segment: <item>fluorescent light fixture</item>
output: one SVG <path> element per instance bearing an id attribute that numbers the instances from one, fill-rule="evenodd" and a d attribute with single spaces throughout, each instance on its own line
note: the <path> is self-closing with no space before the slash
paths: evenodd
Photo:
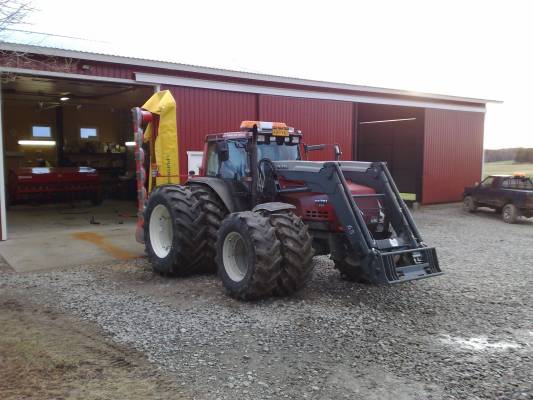
<path id="1" fill-rule="evenodd" d="M 20 145 L 40 146 L 53 146 L 57 143 L 55 141 L 51 140 L 19 140 L 18 143 Z"/>
<path id="2" fill-rule="evenodd" d="M 360 124 L 370 124 L 385 123 L 396 122 L 407 121 L 416 120 L 416 118 L 405 118 L 403 119 L 399 119 L 383 120 L 369 121 L 363 122 L 358 123 Z"/>
<path id="3" fill-rule="evenodd" d="M 62 96 L 64 97 L 60 97 L 60 101 L 64 101 L 62 102 L 67 101 L 70 99 L 70 98 L 66 96 Z"/>
<path id="4" fill-rule="evenodd" d="M 126 143 L 125 141 L 125 146 L 130 147 L 134 147 L 136 144 L 136 142 L 132 141 L 127 141 Z"/>

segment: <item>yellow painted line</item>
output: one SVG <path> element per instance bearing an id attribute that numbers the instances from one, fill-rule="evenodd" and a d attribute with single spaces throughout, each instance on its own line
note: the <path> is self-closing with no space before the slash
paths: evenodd
<path id="1" fill-rule="evenodd" d="M 138 255 L 122 249 L 112 244 L 103 236 L 97 233 L 93 232 L 78 232 L 71 235 L 76 239 L 86 241 L 105 251 L 111 255 L 115 258 L 122 260 L 126 260 L 136 258 L 138 257 Z"/>

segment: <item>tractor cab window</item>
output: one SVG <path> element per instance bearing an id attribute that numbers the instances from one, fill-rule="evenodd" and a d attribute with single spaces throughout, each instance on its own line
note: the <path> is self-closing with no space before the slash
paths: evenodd
<path id="1" fill-rule="evenodd" d="M 209 176 L 215 176 L 218 174 L 219 166 L 219 162 L 218 155 L 216 151 L 216 143 L 211 141 L 208 145 L 207 152 L 207 158 L 206 175 Z"/>
<path id="2" fill-rule="evenodd" d="M 233 179 L 235 178 L 240 179 L 246 176 L 247 159 L 246 144 L 246 140 L 229 140 L 228 145 L 229 155 L 228 160 L 221 163 L 219 173 L 221 178 L 229 179 Z"/>
<path id="3" fill-rule="evenodd" d="M 258 144 L 258 160 L 262 159 L 267 158 L 273 161 L 285 161 L 300 160 L 299 145 L 278 144 L 274 142 L 267 145 L 266 143 Z"/>
<path id="4" fill-rule="evenodd" d="M 216 151 L 217 147 L 216 142 L 212 142 L 208 144 L 207 155 L 207 165 L 206 176 L 217 176 L 226 179 L 233 179 L 236 177 L 239 179 L 245 176 L 247 164 L 246 141 L 242 140 L 227 140 L 229 156 L 227 161 L 220 162 Z"/>

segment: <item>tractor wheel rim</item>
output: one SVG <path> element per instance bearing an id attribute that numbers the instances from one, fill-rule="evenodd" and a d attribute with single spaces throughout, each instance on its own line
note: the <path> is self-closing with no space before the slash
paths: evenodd
<path id="1" fill-rule="evenodd" d="M 167 207 L 159 203 L 153 210 L 150 216 L 149 230 L 150 242 L 152 249 L 158 258 L 165 258 L 170 253 L 172 246 L 173 230 L 171 217 Z"/>
<path id="2" fill-rule="evenodd" d="M 222 252 L 224 268 L 230 279 L 235 282 L 239 282 L 243 280 L 248 270 L 246 259 L 246 248 L 244 239 L 240 233 L 236 232 L 231 232 L 225 237 Z"/>

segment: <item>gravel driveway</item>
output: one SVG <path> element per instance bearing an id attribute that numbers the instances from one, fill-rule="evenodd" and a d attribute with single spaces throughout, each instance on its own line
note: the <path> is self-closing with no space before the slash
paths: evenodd
<path id="1" fill-rule="evenodd" d="M 427 243 L 437 247 L 444 276 L 391 287 L 375 287 L 341 281 L 327 257 L 315 257 L 315 275 L 310 285 L 295 297 L 244 304 L 227 297 L 215 276 L 200 276 L 184 279 L 167 279 L 153 274 L 144 259 L 117 264 L 43 273 L 19 274 L 0 272 L 0 296 L 18 296 L 95 324 L 115 341 L 143 354 L 176 382 L 182 394 L 193 399 L 266 399 L 290 398 L 327 399 L 533 399 L 533 220 L 507 226 L 491 212 L 468 215 L 461 212 L 458 205 L 425 208 L 413 214 Z"/>

